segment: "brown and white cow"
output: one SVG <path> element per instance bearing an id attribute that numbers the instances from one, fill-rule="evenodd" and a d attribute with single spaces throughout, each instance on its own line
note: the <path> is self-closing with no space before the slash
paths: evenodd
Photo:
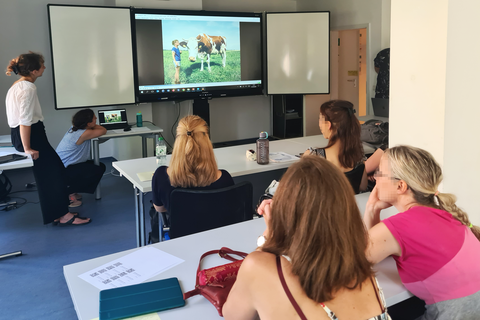
<path id="1" fill-rule="evenodd" d="M 203 62 L 206 56 L 208 66 L 208 70 L 211 71 L 210 64 L 210 54 L 221 54 L 223 67 L 225 67 L 226 63 L 226 37 L 222 36 L 214 36 L 203 34 L 199 34 L 198 36 L 182 41 L 184 45 L 189 51 L 189 60 L 195 63 L 197 56 L 201 59 L 201 67 L 200 71 L 203 71 Z M 190 43 L 190 46 L 187 45 Z"/>

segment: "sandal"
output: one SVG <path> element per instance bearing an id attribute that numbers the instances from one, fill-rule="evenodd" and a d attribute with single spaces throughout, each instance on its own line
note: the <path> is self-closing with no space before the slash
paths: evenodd
<path id="1" fill-rule="evenodd" d="M 85 217 L 80 217 L 78 212 L 71 212 L 71 213 L 73 216 L 83 220 L 89 219 Z M 60 218 L 57 219 L 52 222 L 52 226 L 53 224 L 54 226 L 58 224 L 60 220 Z"/>
<path id="2" fill-rule="evenodd" d="M 88 224 L 92 221 L 91 218 L 88 222 L 80 224 L 73 224 L 74 220 L 78 218 L 82 220 L 88 219 L 86 218 L 82 218 L 74 216 L 68 221 L 64 223 L 62 223 L 58 222 L 57 225 L 60 226 L 80 226 Z"/>

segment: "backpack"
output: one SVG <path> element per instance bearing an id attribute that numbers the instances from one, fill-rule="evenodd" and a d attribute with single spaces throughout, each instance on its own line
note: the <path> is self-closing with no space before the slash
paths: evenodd
<path id="1" fill-rule="evenodd" d="M 388 122 L 384 122 L 380 120 L 373 119 L 367 121 L 361 125 L 361 141 L 374 145 L 388 145 L 388 136 L 389 126 Z"/>
<path id="2" fill-rule="evenodd" d="M 7 198 L 7 196 L 10 192 L 12 188 L 12 185 L 5 173 L 0 173 L 0 201 L 6 200 Z"/>

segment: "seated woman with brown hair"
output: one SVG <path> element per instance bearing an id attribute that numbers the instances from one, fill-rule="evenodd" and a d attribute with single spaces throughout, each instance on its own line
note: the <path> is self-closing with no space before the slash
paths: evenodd
<path id="1" fill-rule="evenodd" d="M 163 166 L 157 168 L 152 180 L 153 202 L 155 208 L 157 212 L 168 212 L 170 193 L 176 188 L 188 188 L 200 190 L 207 190 L 218 189 L 234 185 L 234 181 L 228 172 L 224 170 L 219 170 L 215 158 L 212 144 L 209 137 L 209 130 L 208 126 L 204 120 L 198 116 L 190 115 L 181 119 L 177 128 L 177 134 L 169 167 Z"/>
<path id="2" fill-rule="evenodd" d="M 368 180 L 364 165 L 365 157 L 362 143 L 360 139 L 360 134 L 361 130 L 359 122 L 355 115 L 354 107 L 352 103 L 344 100 L 332 100 L 322 104 L 320 108 L 319 122 L 319 126 L 324 138 L 328 139 L 328 145 L 324 148 L 309 148 L 303 155 L 315 155 L 323 157 L 332 163 L 346 175 L 356 193 L 367 190 Z"/>
<path id="3" fill-rule="evenodd" d="M 263 201 L 258 212 L 264 216 L 267 227 L 264 233 L 265 244 L 247 257 L 241 266 L 235 283 L 223 308 L 223 314 L 226 319 L 321 319 L 390 319 L 386 311 L 384 298 L 371 268 L 372 264 L 366 259 L 365 252 L 368 242 L 368 234 L 363 224 L 354 195 L 347 179 L 333 164 L 319 157 L 307 156 L 291 166 L 284 175 L 272 200 Z"/>

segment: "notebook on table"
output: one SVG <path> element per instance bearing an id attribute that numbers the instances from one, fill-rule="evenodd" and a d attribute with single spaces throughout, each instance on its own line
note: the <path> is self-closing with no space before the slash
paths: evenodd
<path id="1" fill-rule="evenodd" d="M 121 129 L 128 127 L 127 115 L 125 109 L 119 109 L 115 110 L 98 110 L 98 116 L 99 124 L 104 127 L 108 130 Z"/>
<path id="2" fill-rule="evenodd" d="M 378 117 L 389 117 L 389 99 L 376 98 L 372 98 L 372 103 L 373 107 L 374 115 Z"/>

